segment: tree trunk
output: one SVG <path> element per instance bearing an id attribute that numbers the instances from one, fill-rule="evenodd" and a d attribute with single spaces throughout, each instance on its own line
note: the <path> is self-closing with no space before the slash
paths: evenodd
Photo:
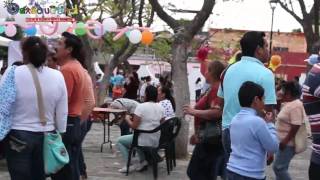
<path id="1" fill-rule="evenodd" d="M 305 37 L 307 45 L 307 52 L 310 54 L 318 54 L 319 50 L 316 50 L 318 49 L 314 47 L 314 45 L 318 40 L 318 39 L 315 35 L 312 25 L 312 23 L 305 22 L 303 26 Z M 312 21 L 312 19 L 309 20 Z"/>
<path id="2" fill-rule="evenodd" d="M 182 33 L 178 33 L 173 43 L 173 49 L 172 56 L 173 54 L 172 69 L 172 74 L 174 85 L 174 94 L 176 102 L 176 113 L 177 117 L 181 118 L 182 124 L 176 143 L 177 148 L 177 157 L 186 157 L 188 150 L 187 152 L 189 128 L 189 123 L 184 117 L 182 109 L 183 109 L 183 105 L 190 104 L 190 96 L 188 80 L 187 67 L 187 49 L 189 42 L 186 37 L 184 37 Z"/>

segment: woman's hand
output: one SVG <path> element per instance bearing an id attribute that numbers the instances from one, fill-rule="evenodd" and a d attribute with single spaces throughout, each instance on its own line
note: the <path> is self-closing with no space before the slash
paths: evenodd
<path id="1" fill-rule="evenodd" d="M 191 105 L 184 105 L 183 108 L 184 115 L 185 114 L 193 115 L 194 113 L 194 108 L 191 107 Z"/>

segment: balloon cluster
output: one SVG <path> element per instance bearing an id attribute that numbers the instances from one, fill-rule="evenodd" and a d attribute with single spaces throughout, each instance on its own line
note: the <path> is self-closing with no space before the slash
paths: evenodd
<path id="1" fill-rule="evenodd" d="M 274 72 L 279 66 L 280 68 L 281 62 L 281 56 L 277 55 L 273 55 L 270 60 L 269 64 L 269 68 L 273 70 Z"/>
<path id="2" fill-rule="evenodd" d="M 27 23 L 27 18 L 32 18 L 31 15 L 26 14 L 22 15 L 20 14 L 15 17 L 15 21 L 9 21 L 1 20 L 1 12 L 0 15 L 0 34 L 5 33 L 9 37 L 13 37 L 17 33 L 17 29 L 15 25 L 21 26 L 26 36 L 33 36 L 37 34 L 40 34 L 48 36 L 56 35 L 60 34 L 65 31 L 76 34 L 78 36 L 82 36 L 87 35 L 93 39 L 99 39 L 103 37 L 107 33 L 117 33 L 113 39 L 114 40 L 119 39 L 122 35 L 126 35 L 131 43 L 136 44 L 141 43 L 145 45 L 149 45 L 154 41 L 154 36 L 152 32 L 148 28 L 135 26 L 118 29 L 118 26 L 115 20 L 111 18 L 104 19 L 102 23 L 96 20 L 88 20 L 85 22 L 49 22 Z"/>

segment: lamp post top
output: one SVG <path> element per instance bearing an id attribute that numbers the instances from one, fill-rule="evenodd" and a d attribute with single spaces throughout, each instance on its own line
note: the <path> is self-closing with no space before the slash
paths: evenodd
<path id="1" fill-rule="evenodd" d="M 269 0 L 269 3 L 272 10 L 274 10 L 276 8 L 278 1 L 279 0 Z"/>

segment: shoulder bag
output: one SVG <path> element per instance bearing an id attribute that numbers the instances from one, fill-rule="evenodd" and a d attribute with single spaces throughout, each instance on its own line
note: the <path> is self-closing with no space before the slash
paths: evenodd
<path id="1" fill-rule="evenodd" d="M 56 131 L 55 133 L 48 133 L 48 132 L 44 134 L 43 150 L 43 154 L 45 173 L 48 174 L 53 174 L 59 171 L 65 165 L 69 163 L 69 156 L 61 137 L 60 133 Z M 28 65 L 27 65 L 32 75 L 35 86 L 36 87 L 38 104 L 40 121 L 43 126 L 45 126 L 47 122 L 45 116 L 43 97 L 39 80 L 34 66 L 30 64 Z"/>
<path id="2" fill-rule="evenodd" d="M 200 142 L 206 144 L 217 145 L 221 143 L 221 137 L 222 133 L 221 124 L 221 119 L 214 119 L 212 120 L 202 120 L 201 124 L 200 122 L 199 136 Z M 208 109 L 210 108 L 209 99 L 209 93 L 211 90 L 211 88 L 210 87 L 206 94 L 206 108 L 204 109 Z"/>

